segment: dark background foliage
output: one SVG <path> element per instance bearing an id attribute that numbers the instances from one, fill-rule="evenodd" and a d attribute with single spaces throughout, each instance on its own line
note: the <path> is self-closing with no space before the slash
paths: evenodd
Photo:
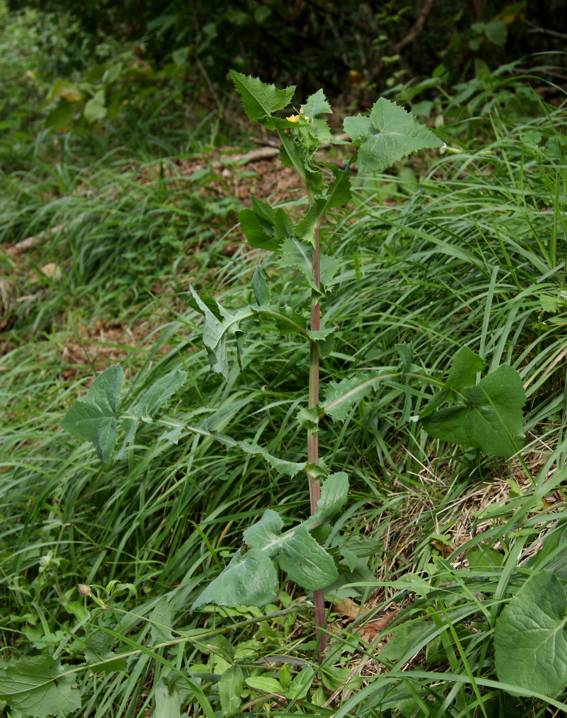
<path id="1" fill-rule="evenodd" d="M 530 0 L 513 4 L 491 0 L 388 0 L 369 2 L 353 0 L 276 0 L 229 2 L 222 0 L 173 0 L 168 3 L 155 0 L 9 0 L 12 9 L 32 6 L 51 13 L 71 15 L 78 21 L 87 39 L 70 61 L 80 66 L 95 45 L 108 37 L 135 42 L 140 57 L 160 66 L 175 54 L 176 61 L 186 62 L 200 79 L 223 84 L 229 67 L 233 67 L 283 83 L 294 82 L 305 92 L 323 85 L 335 95 L 361 85 L 381 90 L 393 78 L 407 80 L 413 77 L 427 77 L 442 62 L 455 82 L 465 77 L 477 58 L 494 65 L 538 52 L 555 52 L 554 64 L 565 64 L 561 54 L 567 35 L 567 4 L 562 0 Z"/>

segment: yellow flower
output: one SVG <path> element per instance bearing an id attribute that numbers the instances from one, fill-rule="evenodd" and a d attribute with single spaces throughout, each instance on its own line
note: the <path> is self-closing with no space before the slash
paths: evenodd
<path id="1" fill-rule="evenodd" d="M 297 115 L 292 115 L 287 117 L 286 119 L 290 122 L 295 123 L 299 122 L 302 118 L 303 117 L 299 114 Z"/>

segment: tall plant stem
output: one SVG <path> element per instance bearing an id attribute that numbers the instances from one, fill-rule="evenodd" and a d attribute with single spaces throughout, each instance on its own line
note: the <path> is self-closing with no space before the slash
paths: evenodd
<path id="1" fill-rule="evenodd" d="M 320 279 L 320 222 L 315 226 L 314 239 L 314 248 L 312 262 L 313 289 L 311 299 L 311 330 L 316 331 L 320 329 L 321 321 L 321 308 L 319 299 Z M 309 408 L 315 408 L 319 406 L 320 383 L 320 360 L 319 347 L 317 341 L 311 340 L 310 345 L 309 400 Z M 323 591 L 319 590 L 314 593 L 314 614 L 316 629 L 318 659 L 322 660 L 327 642 L 327 636 L 325 632 L 326 621 L 324 595 Z M 317 467 L 319 463 L 319 437 L 318 430 L 308 429 L 307 441 L 308 464 L 312 467 Z M 320 496 L 320 485 L 316 469 L 309 468 L 308 473 L 311 515 L 315 514 Z"/>

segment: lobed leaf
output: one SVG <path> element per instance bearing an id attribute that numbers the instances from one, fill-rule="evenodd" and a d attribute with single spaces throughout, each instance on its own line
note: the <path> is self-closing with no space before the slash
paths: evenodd
<path id="1" fill-rule="evenodd" d="M 274 113 L 288 106 L 292 100 L 295 90 L 295 86 L 280 89 L 271 84 L 264 83 L 258 78 L 248 76 L 234 70 L 230 70 L 229 75 L 237 91 L 240 95 L 244 109 L 250 120 L 262 122 L 267 119 Z"/>
<path id="2" fill-rule="evenodd" d="M 244 308 L 232 313 L 226 310 L 213 300 L 216 309 L 221 318 L 218 317 L 196 292 L 192 286 L 190 290 L 197 307 L 204 316 L 203 333 L 203 342 L 207 350 L 212 370 L 228 378 L 229 369 L 227 340 L 227 336 L 234 334 L 239 331 L 239 325 L 241 321 L 254 315 L 254 310 L 250 308 Z"/>
<path id="3" fill-rule="evenodd" d="M 374 105 L 368 118 L 360 115 L 346 118 L 344 122 L 345 131 L 355 143 L 359 145 L 358 160 L 359 173 L 368 174 L 381 172 L 394 163 L 410 154 L 423 149 L 441 147 L 443 143 L 431 130 L 421 124 L 409 113 L 401 107 L 384 98 L 380 98 Z"/>
<path id="4" fill-rule="evenodd" d="M 121 366 L 115 366 L 108 369 L 98 376 L 83 398 L 75 402 L 68 411 L 62 422 L 63 428 L 76 438 L 91 442 L 95 447 L 99 457 L 105 464 L 109 461 L 116 441 L 117 431 L 117 412 L 120 399 L 120 393 L 124 375 Z"/>
<path id="5" fill-rule="evenodd" d="M 332 114 L 332 109 L 325 96 L 323 89 L 320 89 L 308 97 L 305 103 L 301 108 L 305 116 L 309 118 L 314 118 L 322 114 Z"/>

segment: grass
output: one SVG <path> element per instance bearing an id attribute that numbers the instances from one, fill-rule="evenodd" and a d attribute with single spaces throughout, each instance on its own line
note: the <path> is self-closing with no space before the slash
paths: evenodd
<path id="1" fill-rule="evenodd" d="M 261 460 L 184 428 L 173 442 L 162 424 L 145 425 L 125 460 L 102 468 L 90 448 L 72 441 L 59 427 L 66 409 L 101 368 L 120 360 L 133 391 L 177 365 L 189 371 L 189 384 L 166 412 L 170 421 L 257 442 L 275 456 L 302 461 L 305 441 L 295 416 L 304 402 L 306 351 L 272 328 L 248 332 L 242 351 L 242 369 L 223 383 L 210 373 L 200 337 L 200 319 L 188 301 L 189 282 L 208 288 L 229 308 L 246 302 L 254 267 L 264 264 L 275 299 L 292 312 L 305 301 L 264 255 L 240 247 L 228 258 L 222 248 L 236 241 L 234 200 L 212 196 L 194 179 L 145 178 L 143 168 L 165 151 L 157 140 L 133 157 L 127 147 L 82 156 L 83 145 L 40 134 L 16 173 L 10 172 L 10 146 L 3 144 L 1 241 L 10 245 L 55 226 L 63 227 L 28 254 L 2 256 L 3 271 L 19 299 L 11 306 L 0 359 L 0 502 L 5 519 L 0 530 L 0 621 L 4 656 L 46 652 L 72 667 L 130 652 L 126 670 L 77 672 L 85 716 L 176 715 L 222 715 L 219 693 L 226 668 L 238 664 L 248 678 L 276 678 L 282 688 L 307 665 L 315 670 L 314 682 L 300 698 L 288 699 L 249 684 L 241 688 L 244 714 L 330 716 L 559 716 L 552 699 L 511 697 L 495 679 L 491 641 L 497 612 L 531 572 L 547 567 L 564 572 L 565 384 L 565 110 L 538 103 L 538 114 L 512 124 L 495 110 L 482 125 L 481 139 L 435 161 L 415 190 L 395 176 L 383 178 L 375 194 L 359 188 L 356 208 L 336 225 L 331 241 L 343 259 L 340 289 L 324 300 L 323 316 L 340 330 L 333 352 L 323 361 L 325 381 L 405 365 L 412 374 L 442 379 L 457 348 L 464 344 L 484 356 L 488 370 L 508 361 L 520 372 L 528 394 L 525 449 L 514 462 L 493 461 L 431 441 L 414 420 L 433 392 L 432 382 L 387 380 L 341 423 L 326 422 L 320 439 L 328 466 L 349 472 L 353 486 L 350 505 L 327 539 L 335 552 L 345 551 L 336 537 L 344 531 L 351 559 L 356 562 L 351 597 L 362 609 L 352 622 L 337 610 L 331 622 L 332 643 L 323 667 L 312 665 L 314 638 L 308 602 L 291 584 L 267 610 L 190 612 L 189 604 L 240 544 L 242 530 L 268 506 L 279 506 L 287 519 L 304 515 L 308 502 L 304 478 L 281 477 Z M 50 262 L 62 268 L 61 279 L 47 277 L 40 269 Z M 78 593 L 77 584 L 86 584 L 97 599 Z"/>

